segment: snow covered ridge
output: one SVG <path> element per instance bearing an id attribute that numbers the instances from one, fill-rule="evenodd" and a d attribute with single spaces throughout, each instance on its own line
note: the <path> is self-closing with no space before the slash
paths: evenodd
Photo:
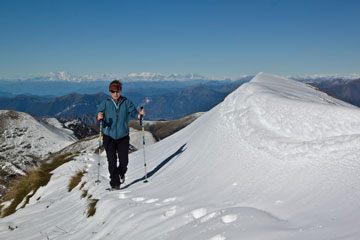
<path id="1" fill-rule="evenodd" d="M 360 205 L 360 109 L 335 99 L 305 84 L 266 73 L 260 73 L 251 81 L 243 85 L 227 97 L 224 101 L 180 131 L 146 148 L 146 157 L 149 183 L 143 184 L 145 153 L 141 150 L 130 154 L 129 167 L 125 183 L 120 191 L 108 192 L 108 172 L 104 152 L 100 157 L 100 185 L 95 184 L 99 159 L 95 153 L 82 153 L 73 161 L 67 163 L 55 170 L 48 185 L 39 189 L 25 208 L 8 217 L 0 219 L 0 238 L 9 239 L 144 239 L 169 239 L 173 240 L 188 239 L 210 240 L 223 239 L 286 240 L 359 239 Z M 84 189 L 97 202 L 95 215 L 88 219 L 86 215 L 88 200 L 80 197 Z M 71 177 L 79 170 L 87 171 L 80 184 L 69 193 L 66 186 Z"/>
<path id="2" fill-rule="evenodd" d="M 47 119 L 48 123 L 39 119 L 36 119 L 28 114 L 20 112 L 5 110 L 0 110 L 0 131 L 1 135 L 0 140 L 0 167 L 6 176 L 0 176 L 1 180 L 7 181 L 7 179 L 3 179 L 3 177 L 7 178 L 10 176 L 23 175 L 35 166 L 39 165 L 39 160 L 51 152 L 55 152 L 61 149 L 77 140 L 72 131 L 62 128 L 60 123 L 55 119 Z M 1 183 L 1 187 L 0 194 L 2 194 L 3 186 Z"/>
<path id="3" fill-rule="evenodd" d="M 236 114 L 226 114 L 227 110 L 223 113 L 226 121 L 232 121 L 237 117 L 240 124 L 237 127 L 241 134 L 248 136 L 246 140 L 252 144 L 260 145 L 262 149 L 284 156 L 291 154 L 297 155 L 301 150 L 305 154 L 311 154 L 317 150 L 332 144 L 335 140 L 339 145 L 344 141 L 343 150 L 352 145 L 347 145 L 350 136 L 357 136 L 360 132 L 360 127 L 359 108 L 331 97 L 306 85 L 293 81 L 277 77 L 263 73 L 257 75 L 251 82 L 239 90 L 243 94 L 233 93 L 229 96 L 227 101 L 230 105 L 224 104 L 222 108 L 228 109 L 232 107 L 231 103 L 238 101 L 245 102 L 241 105 L 234 106 Z M 245 108 L 247 114 L 243 116 Z M 289 151 L 292 148 L 294 152 Z"/>
<path id="4" fill-rule="evenodd" d="M 9 110 L 0 110 L 1 143 L 4 156 L 15 155 L 13 156 L 20 155 L 26 150 L 26 155 L 33 155 L 39 157 L 47 155 L 50 152 L 55 152 L 61 149 L 77 140 L 71 130 L 62 128 L 60 123 L 54 118 L 45 119 L 48 121 L 46 122 L 35 118 L 28 114 Z"/>

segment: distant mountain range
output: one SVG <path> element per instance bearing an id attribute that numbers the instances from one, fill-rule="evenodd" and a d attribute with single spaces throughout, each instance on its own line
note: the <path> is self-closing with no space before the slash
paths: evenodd
<path id="1" fill-rule="evenodd" d="M 32 95 L 50 98 L 67 95 L 71 93 L 86 94 L 94 94 L 98 92 L 107 92 L 108 86 L 111 80 L 120 79 L 126 86 L 124 89 L 125 96 L 128 92 L 137 92 L 146 95 L 151 95 L 163 93 L 165 88 L 167 93 L 171 89 L 175 90 L 180 88 L 217 81 L 223 82 L 242 81 L 248 81 L 254 76 L 243 76 L 235 80 L 225 79 L 215 79 L 211 77 L 207 77 L 196 74 L 171 74 L 167 76 L 166 75 L 151 73 L 129 74 L 124 77 L 120 77 L 114 74 L 106 74 L 99 76 L 91 76 L 87 75 L 81 76 L 77 76 L 64 72 L 58 72 L 45 75 L 32 77 L 24 79 L 0 79 L 0 96 L 7 97 L 18 95 Z"/>
<path id="2" fill-rule="evenodd" d="M 245 75 L 234 78 L 218 78 L 200 75 L 195 73 L 183 74 L 178 74 L 174 73 L 167 75 L 156 73 L 145 72 L 141 73 L 131 73 L 124 76 L 120 76 L 116 74 L 104 74 L 96 76 L 90 75 L 76 75 L 66 72 L 52 72 L 47 74 L 23 78 L 12 79 L 0 78 L 0 96 L 7 97 L 24 94 L 29 95 L 44 96 L 48 98 L 56 97 L 66 95 L 71 93 L 88 94 L 94 94 L 98 92 L 106 92 L 109 82 L 115 79 L 120 79 L 126 86 L 124 94 L 128 91 L 130 92 L 135 91 L 140 92 L 139 87 L 144 95 L 148 95 L 150 90 L 158 90 L 165 89 L 174 88 L 179 88 L 218 81 L 225 82 L 248 81 L 252 79 L 255 75 Z M 285 76 L 298 81 L 319 81 L 339 79 L 349 80 L 360 79 L 360 74 L 341 75 L 319 74 L 317 75 Z"/>
<path id="3" fill-rule="evenodd" d="M 209 81 L 196 84 L 193 82 L 180 83 L 182 82 L 146 82 L 128 83 L 124 84 L 124 95 L 134 102 L 137 107 L 144 106 L 147 111 L 146 119 L 151 120 L 167 119 L 168 120 L 183 117 L 193 113 L 207 111 L 220 102 L 231 92 L 242 84 L 247 81 L 247 79 L 236 81 Z M 45 96 L 21 95 L 13 97 L 0 97 L 0 109 L 12 110 L 24 112 L 37 116 L 44 117 L 69 118 L 79 119 L 91 125 L 94 121 L 97 106 L 109 96 L 102 92 L 94 94 L 85 94 L 73 93 L 59 97 L 50 98 Z M 40 87 L 47 90 L 47 85 Z"/>
<path id="4" fill-rule="evenodd" d="M 83 94 L 70 94 L 62 97 L 58 97 L 49 99 L 43 97 L 22 95 L 14 97 L 8 98 L 4 97 L 0 98 L 0 109 L 13 110 L 28 113 L 35 116 L 44 117 L 69 118 L 69 117 L 78 118 L 86 118 L 87 115 L 95 113 L 97 104 L 107 97 L 104 93 L 99 93 L 91 95 Z"/>
<path id="5" fill-rule="evenodd" d="M 29 113 L 35 116 L 78 119 L 88 124 L 93 124 L 97 107 L 99 103 L 108 97 L 107 92 L 108 82 L 100 81 L 87 82 L 55 81 L 33 81 L 32 83 L 24 81 L 14 83 L 12 87 L 14 91 L 8 86 L 0 91 L 0 109 L 13 110 Z M 230 93 L 244 83 L 250 80 L 250 77 L 244 78 L 236 81 L 224 80 L 220 81 L 199 79 L 198 80 L 178 81 L 151 81 L 133 82 L 129 81 L 124 83 L 124 87 L 123 95 L 132 100 L 137 107 L 144 106 L 148 112 L 146 118 L 149 120 L 170 120 L 180 118 L 194 113 L 207 111 L 219 103 Z M 302 81 L 319 88 L 323 91 L 335 97 L 355 105 L 360 106 L 360 79 L 351 80 L 349 79 L 339 79 L 331 78 L 326 80 L 320 78 L 299 78 L 298 81 Z M 39 95 L 20 95 L 14 96 L 15 88 L 18 88 L 18 94 L 27 90 L 32 93 L 44 93 Z M 73 89 L 78 90 L 73 93 L 55 97 L 51 94 L 57 94 L 61 92 L 67 92 Z M 0 85 L 9 84 L 0 80 Z M 145 73 L 143 78 L 148 77 Z M 91 93 L 97 90 L 97 93 Z"/>
<path id="6" fill-rule="evenodd" d="M 40 75 L 24 78 L 19 78 L 14 80 L 38 81 L 42 82 L 45 81 L 56 82 L 60 81 L 73 82 L 82 82 L 105 81 L 109 81 L 115 79 L 120 79 L 126 82 L 150 81 L 148 82 L 156 81 L 178 81 L 201 80 L 213 80 L 216 78 L 203 76 L 199 74 L 194 73 L 182 74 L 172 73 L 168 75 L 157 73 L 146 72 L 138 73 L 130 73 L 125 76 L 121 76 L 116 74 L 105 74 L 94 76 L 96 75 L 77 75 L 67 72 L 62 71 L 58 72 L 51 72 L 47 74 Z M 11 80 L 9 79 L 0 79 L 1 80 Z"/>

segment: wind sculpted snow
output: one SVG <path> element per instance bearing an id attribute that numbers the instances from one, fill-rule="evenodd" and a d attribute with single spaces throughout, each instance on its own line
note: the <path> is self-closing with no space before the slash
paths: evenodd
<path id="1" fill-rule="evenodd" d="M 9 239 L 167 239 L 257 239 L 359 239 L 360 204 L 358 200 L 360 196 L 360 112 L 358 108 L 335 99 L 307 85 L 266 73 L 259 73 L 253 80 L 237 89 L 221 103 L 182 130 L 163 140 L 145 148 L 149 182 L 143 184 L 144 170 L 144 155 L 142 150 L 132 153 L 125 183 L 122 190 L 110 192 L 105 190 L 108 186 L 108 176 L 105 154 L 101 154 L 101 184 L 96 185 L 97 169 L 96 155 L 90 152 L 77 157 L 76 161 L 70 162 L 56 169 L 49 184 L 38 191 L 25 209 L 21 209 L 13 215 L 0 220 L 0 238 Z M 79 186 L 67 193 L 67 184 L 71 176 L 81 168 L 88 172 L 83 178 L 84 188 L 93 199 L 98 199 L 95 216 L 86 218 L 87 198 L 82 198 Z"/>

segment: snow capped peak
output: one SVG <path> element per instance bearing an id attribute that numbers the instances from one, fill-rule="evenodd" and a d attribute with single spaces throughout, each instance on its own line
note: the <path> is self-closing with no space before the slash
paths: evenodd
<path id="1" fill-rule="evenodd" d="M 56 73 L 50 72 L 49 75 L 50 78 L 49 79 L 50 81 L 59 80 L 69 81 L 70 80 L 76 80 L 76 78 L 75 77 L 70 75 L 69 73 L 65 72 L 58 72 Z"/>
<path id="2" fill-rule="evenodd" d="M 334 80 L 338 79 L 351 80 L 360 79 L 360 74 L 356 73 L 353 73 L 349 74 L 318 74 L 308 75 L 310 74 L 300 75 L 288 76 L 288 78 L 289 78 L 302 81 L 305 80 L 321 81 L 322 80 Z"/>
<path id="3" fill-rule="evenodd" d="M 137 73 L 130 73 L 124 76 L 119 75 L 111 73 L 110 74 L 92 75 L 87 74 L 83 75 L 76 75 L 68 72 L 62 71 L 57 72 L 51 72 L 47 74 L 36 76 L 24 78 L 21 80 L 36 81 L 54 81 L 52 82 L 58 81 L 75 82 L 79 83 L 80 82 L 103 81 L 110 81 L 115 79 L 119 79 L 125 81 L 176 81 L 199 80 L 217 80 L 212 77 L 203 76 L 199 74 L 192 73 L 188 74 L 178 74 L 174 73 L 167 75 L 162 74 L 158 73 L 145 72 Z"/>
<path id="4" fill-rule="evenodd" d="M 141 73 L 132 73 L 128 74 L 125 78 L 122 79 L 130 81 L 134 80 L 147 81 L 159 80 L 163 80 L 165 77 L 161 74 L 154 73 L 148 72 L 143 72 Z"/>
<path id="5" fill-rule="evenodd" d="M 82 76 L 78 76 L 67 72 L 61 71 L 59 72 L 51 72 L 48 74 L 46 74 L 39 78 L 39 79 L 43 80 L 54 81 L 59 81 L 78 82 L 90 81 L 103 80 L 111 80 L 119 78 L 117 75 L 113 74 L 103 74 L 99 76 L 88 75 L 88 74 Z"/>
<path id="6" fill-rule="evenodd" d="M 158 76 L 163 76 L 160 74 L 153 73 L 147 72 L 143 72 L 139 74 L 135 73 L 131 73 L 126 76 L 131 77 L 133 78 L 136 77 L 151 78 Z"/>
<path id="7" fill-rule="evenodd" d="M 123 77 L 119 75 L 110 73 L 111 74 L 104 74 L 96 76 L 94 75 L 88 75 L 88 74 L 81 76 L 62 71 L 57 72 L 52 72 L 43 75 L 30 78 L 29 79 L 37 81 L 61 81 L 76 82 L 99 81 L 108 81 L 118 79 L 125 81 L 175 81 L 198 80 L 215 80 L 215 78 L 203 76 L 199 74 L 194 73 L 186 74 L 180 74 L 172 73 L 167 76 L 159 73 L 144 72 L 138 73 L 130 73 Z"/>
<path id="8" fill-rule="evenodd" d="M 128 74 L 125 78 L 122 78 L 122 80 L 127 81 L 176 81 L 197 80 L 214 80 L 214 78 L 212 77 L 208 77 L 200 75 L 195 73 L 183 74 L 172 73 L 168 75 L 167 76 L 159 73 L 143 72 L 141 73 L 132 73 Z"/>

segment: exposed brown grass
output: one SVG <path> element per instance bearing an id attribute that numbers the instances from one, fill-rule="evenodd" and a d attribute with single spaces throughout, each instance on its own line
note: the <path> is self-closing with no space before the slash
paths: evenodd
<path id="1" fill-rule="evenodd" d="M 83 182 L 80 187 L 80 189 L 81 191 L 86 184 L 86 182 Z"/>
<path id="2" fill-rule="evenodd" d="M 85 198 L 88 194 L 88 190 L 83 190 L 82 193 L 81 198 Z"/>
<path id="3" fill-rule="evenodd" d="M 0 205 L 0 217 L 2 215 L 2 211 L 3 205 Z"/>
<path id="4" fill-rule="evenodd" d="M 77 172 L 73 177 L 72 175 L 72 179 L 71 177 L 68 187 L 68 192 L 71 192 L 73 188 L 75 188 L 81 181 L 81 180 L 85 173 L 88 173 L 85 170 Z"/>
<path id="5" fill-rule="evenodd" d="M 157 141 L 159 141 L 169 136 L 182 129 L 197 119 L 196 115 L 190 115 L 183 118 L 178 119 L 174 120 L 164 121 L 157 121 L 157 122 L 150 125 L 149 125 L 145 123 L 144 131 L 145 130 L 151 132 L 154 137 Z M 134 120 L 130 120 L 132 121 L 129 121 L 129 126 L 135 129 L 140 130 L 141 130 L 141 126 L 140 126 L 138 121 Z"/>
<path id="6" fill-rule="evenodd" d="M 88 208 L 87 217 L 90 217 L 95 215 L 96 211 L 96 205 L 99 200 L 100 199 L 89 199 Z"/>
<path id="7" fill-rule="evenodd" d="M 16 211 L 17 206 L 26 198 L 24 204 L 20 207 L 24 208 L 31 198 L 36 192 L 40 187 L 47 185 L 51 177 L 51 172 L 61 165 L 74 159 L 74 155 L 69 153 L 54 157 L 52 161 L 44 163 L 39 167 L 32 170 L 28 175 L 24 176 L 19 176 L 10 186 L 9 190 L 5 196 L 3 201 L 8 201 L 12 200 L 10 206 L 2 210 L 2 214 L 1 217 L 5 217 L 12 214 Z"/>
<path id="8" fill-rule="evenodd" d="M 17 113 L 17 112 L 12 110 L 8 110 L 7 115 L 10 119 L 15 120 L 19 119 L 19 113 Z"/>

